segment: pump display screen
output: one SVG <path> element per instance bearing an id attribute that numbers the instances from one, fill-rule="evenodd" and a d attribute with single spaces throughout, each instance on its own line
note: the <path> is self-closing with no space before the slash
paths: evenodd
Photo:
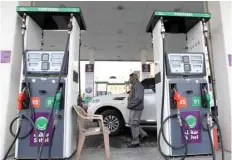
<path id="1" fill-rule="evenodd" d="M 49 61 L 49 54 L 42 54 L 42 61 Z"/>
<path id="2" fill-rule="evenodd" d="M 181 75 L 179 76 L 188 75 L 205 75 L 205 64 L 204 53 L 166 53 L 167 71 L 167 75 Z"/>
<path id="3" fill-rule="evenodd" d="M 49 74 L 50 73 L 59 73 L 61 68 L 63 58 L 64 54 L 64 51 L 28 51 L 26 52 L 27 66 L 27 72 L 34 73 L 42 73 L 44 72 Z"/>
<path id="4" fill-rule="evenodd" d="M 47 62 L 42 62 L 41 69 L 44 70 L 49 70 L 49 63 Z"/>

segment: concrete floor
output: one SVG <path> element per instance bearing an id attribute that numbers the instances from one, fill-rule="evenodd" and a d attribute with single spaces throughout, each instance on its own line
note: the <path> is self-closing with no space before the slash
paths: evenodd
<path id="1" fill-rule="evenodd" d="M 111 148 L 111 160 L 164 160 L 160 155 L 156 147 L 153 147 L 149 148 L 143 148 L 129 149 L 125 148 L 119 149 Z M 104 160 L 104 150 L 100 149 L 85 149 L 83 152 L 81 159 L 82 160 Z M 187 160 L 212 160 L 212 156 L 195 156 L 193 157 L 189 157 L 185 159 Z M 231 160 L 231 153 L 227 152 L 225 152 L 225 160 Z M 221 156 L 221 152 L 216 152 L 217 160 L 222 160 Z M 173 160 L 178 160 L 181 158 L 173 158 Z M 74 160 L 75 160 L 75 158 L 71 159 Z"/>
<path id="2" fill-rule="evenodd" d="M 148 139 L 143 143 L 142 143 L 140 147 L 135 149 L 129 149 L 125 146 L 130 142 L 130 130 L 127 130 L 119 136 L 115 137 L 110 137 L 111 155 L 111 160 L 164 160 L 158 151 L 157 146 L 156 129 L 146 129 L 149 135 Z M 82 155 L 81 160 L 104 160 L 104 148 L 102 136 L 92 136 L 94 137 L 89 137 L 86 141 L 84 149 Z M 186 160 L 212 160 L 212 156 L 194 156 L 186 158 Z M 231 153 L 227 152 L 225 152 L 225 160 L 231 160 Z M 221 152 L 216 152 L 217 160 L 222 160 L 221 156 Z M 173 160 L 178 160 L 181 158 L 173 158 Z M 75 160 L 75 156 L 74 158 L 71 160 Z"/>
<path id="3" fill-rule="evenodd" d="M 130 141 L 130 130 L 125 130 L 125 132 L 120 135 L 116 137 L 110 137 L 111 155 L 111 160 L 164 160 L 159 153 L 157 148 L 156 129 L 148 129 L 150 130 L 146 130 L 149 135 L 148 139 L 143 143 L 141 145 L 139 148 L 132 149 L 128 149 L 126 146 Z M 85 143 L 84 150 L 83 149 L 81 160 L 104 160 L 104 148 L 103 137 L 99 135 L 100 136 L 95 136 L 89 137 L 87 138 Z M 186 160 L 212 160 L 212 156 L 194 156 L 186 158 Z M 231 160 L 231 153 L 227 152 L 225 152 L 225 160 Z M 221 156 L 221 152 L 217 152 L 216 154 L 217 158 L 216 160 L 222 160 Z M 68 160 L 75 160 L 75 154 L 73 157 Z M 11 157 L 7 159 L 9 160 L 13 160 L 15 158 Z M 173 160 L 178 160 L 181 158 L 173 158 Z"/>

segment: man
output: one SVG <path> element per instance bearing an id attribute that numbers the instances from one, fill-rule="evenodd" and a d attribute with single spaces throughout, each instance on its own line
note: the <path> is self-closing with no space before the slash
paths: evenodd
<path id="1" fill-rule="evenodd" d="M 129 116 L 129 121 L 131 128 L 132 136 L 132 140 L 131 144 L 128 145 L 129 148 L 135 148 L 140 146 L 140 137 L 143 141 L 147 136 L 147 133 L 139 126 L 140 122 L 140 121 L 144 107 L 144 89 L 143 85 L 139 82 L 138 77 L 138 75 L 132 73 L 129 80 L 131 84 L 131 88 L 129 93 L 128 102 Z"/>

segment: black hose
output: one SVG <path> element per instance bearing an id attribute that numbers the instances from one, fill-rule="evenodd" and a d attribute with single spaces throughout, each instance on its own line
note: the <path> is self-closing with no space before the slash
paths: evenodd
<path id="1" fill-rule="evenodd" d="M 168 116 L 161 125 L 158 135 L 158 147 L 159 151 L 164 159 L 167 160 L 168 160 L 172 157 L 167 155 L 162 151 L 162 149 L 160 144 L 161 136 L 162 135 L 164 140 L 169 147 L 176 149 L 183 149 L 184 147 L 184 154 L 181 159 L 182 160 L 183 160 L 186 158 L 188 151 L 188 147 L 187 149 L 188 142 L 186 138 L 185 139 L 184 129 L 183 131 L 183 126 L 180 126 L 181 132 L 181 134 L 184 138 L 184 144 L 180 146 L 175 146 L 171 144 L 168 142 L 166 137 L 164 133 L 164 126 L 166 122 L 170 119 L 175 118 L 177 118 L 177 114 L 173 114 L 175 115 Z M 182 124 L 184 123 L 186 125 L 189 132 L 190 134 L 190 129 L 186 121 L 182 118 L 181 117 Z M 188 136 L 190 136 L 189 134 Z"/>
<path id="2" fill-rule="evenodd" d="M 219 134 L 220 141 L 222 153 L 222 160 L 225 160 L 224 146 L 223 142 L 221 129 L 218 121 L 217 117 L 210 113 L 209 113 L 211 117 L 212 117 L 214 122 L 217 126 Z"/>
<path id="3" fill-rule="evenodd" d="M 210 142 L 211 148 L 213 159 L 214 160 L 216 160 L 215 152 L 214 149 L 213 142 L 211 134 L 211 129 L 209 124 L 207 122 L 207 130 Z"/>
<path id="4" fill-rule="evenodd" d="M 56 89 L 54 98 L 51 110 L 48 117 L 48 121 L 45 131 L 44 130 L 43 135 L 46 135 L 48 130 L 52 115 L 55 107 L 56 97 L 57 94 L 60 88 L 60 85 L 61 77 L 63 73 L 63 71 L 65 64 L 68 61 L 66 60 L 68 57 L 68 49 L 69 45 L 70 35 L 72 28 L 72 19 L 73 15 L 71 13 L 71 18 L 70 18 L 68 34 L 66 43 L 65 50 L 62 62 L 61 67 L 58 78 L 57 87 Z M 43 138 L 42 141 L 37 159 L 38 160 L 40 160 L 42 155 L 44 144 L 45 138 Z M 53 137 L 50 138 L 53 139 Z"/>
<path id="5" fill-rule="evenodd" d="M 51 141 L 49 145 L 48 156 L 48 160 L 51 160 L 51 156 L 52 146 L 53 138 L 56 128 L 54 125 L 52 132 L 51 139 Z"/>
<path id="6" fill-rule="evenodd" d="M 15 143 L 20 133 L 21 127 L 22 126 L 20 126 L 15 137 L 14 138 L 14 139 L 7 151 L 3 159 L 4 160 L 6 160 L 7 159 L 9 154 Z"/>
<path id="7" fill-rule="evenodd" d="M 213 71 L 212 60 L 210 49 L 210 41 L 208 35 L 208 31 L 205 20 L 204 19 L 202 20 L 203 24 L 203 31 L 206 44 L 207 51 L 208 55 L 209 63 L 210 73 L 212 81 L 212 85 L 213 99 L 213 103 L 214 107 L 217 107 L 217 102 L 216 91 L 215 82 L 216 84 L 214 73 Z M 220 141 L 221 145 L 222 155 L 222 160 L 226 159 L 225 158 L 224 153 L 224 147 L 222 137 L 221 130 L 217 117 L 215 116 L 211 113 L 208 114 L 213 118 L 214 123 L 217 125 L 219 134 Z M 208 128 L 208 132 L 210 135 L 210 131 L 214 126 L 214 125 L 211 127 L 207 126 Z M 212 141 L 212 138 L 210 138 L 211 139 Z M 209 136 L 211 137 L 211 135 Z M 213 146 L 212 147 L 213 149 Z"/>
<path id="8" fill-rule="evenodd" d="M 30 131 L 26 134 L 24 136 L 20 136 L 16 134 L 18 133 L 15 134 L 13 130 L 13 125 L 15 122 L 17 120 L 22 117 L 18 116 L 14 118 L 10 124 L 9 130 L 11 135 L 14 137 L 17 137 L 19 139 L 24 139 L 30 135 L 33 130 L 33 125 Z"/>
<path id="9" fill-rule="evenodd" d="M 15 143 L 18 138 L 21 139 L 27 138 L 25 136 L 19 137 L 19 136 L 21 129 L 22 121 L 23 119 L 27 119 L 33 127 L 34 131 L 36 132 L 35 135 L 36 133 L 37 143 L 37 151 L 39 151 L 39 147 L 38 134 L 36 127 L 32 119 L 26 115 L 22 114 L 19 116 L 18 116 L 15 118 L 14 119 L 11 123 L 9 129 L 11 133 L 11 134 L 14 138 L 14 139 L 7 151 L 5 155 L 3 160 L 6 160 L 9 154 Z M 13 132 L 13 127 L 14 121 L 15 123 L 18 118 L 20 120 L 19 125 L 18 132 L 17 130 L 16 136 Z M 28 136 L 31 132 L 30 130 L 29 134 L 25 134 Z"/>

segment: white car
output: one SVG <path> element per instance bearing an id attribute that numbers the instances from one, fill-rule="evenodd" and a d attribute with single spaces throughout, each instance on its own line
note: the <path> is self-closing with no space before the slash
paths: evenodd
<path id="1" fill-rule="evenodd" d="M 128 94 L 122 94 L 118 95 L 107 95 L 94 97 L 88 106 L 88 114 L 99 114 L 103 115 L 104 121 L 104 125 L 109 128 L 110 132 L 110 135 L 116 135 L 120 133 L 124 128 L 129 126 L 129 111 L 127 108 L 127 102 Z M 144 88 L 144 108 L 140 123 L 141 127 L 156 127 L 156 118 L 155 97 L 155 78 L 151 78 L 147 79 L 144 79 L 141 83 L 143 84 Z"/>

